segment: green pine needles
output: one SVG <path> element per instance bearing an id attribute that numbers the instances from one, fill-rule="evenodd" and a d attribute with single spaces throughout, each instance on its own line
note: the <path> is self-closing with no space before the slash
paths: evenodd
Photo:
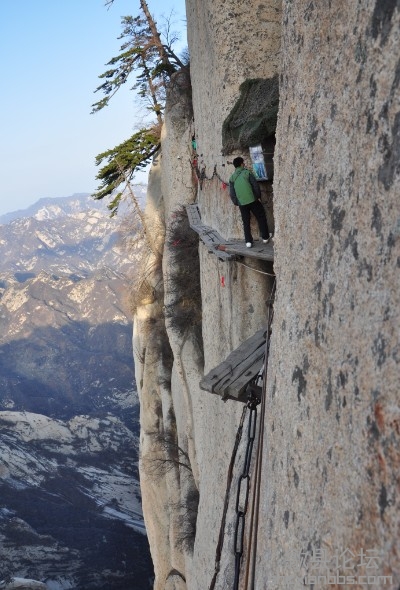
<path id="1" fill-rule="evenodd" d="M 128 16 L 122 17 L 123 32 L 119 38 L 125 40 L 121 47 L 121 53 L 106 64 L 111 67 L 98 77 L 104 82 L 94 91 L 103 93 L 104 97 L 92 105 L 92 113 L 96 113 L 108 105 L 111 99 L 133 74 L 135 81 L 130 89 L 136 91 L 139 96 L 147 105 L 147 110 L 155 117 L 148 126 L 140 129 L 124 142 L 96 156 L 96 166 L 102 166 L 96 178 L 102 182 L 92 196 L 96 199 L 113 198 L 108 206 L 113 216 L 116 212 L 123 192 L 117 192 L 122 183 L 129 183 L 135 171 L 147 165 L 160 147 L 160 139 L 165 101 L 166 88 L 173 73 L 186 67 L 173 50 L 173 44 L 178 38 L 169 33 L 169 21 L 164 42 L 145 0 L 140 0 L 141 12 L 137 17 Z M 110 4 L 113 0 L 109 0 L 106 4 Z"/>
<path id="2" fill-rule="evenodd" d="M 102 181 L 93 197 L 98 200 L 108 196 L 114 196 L 108 207 L 113 217 L 117 212 L 119 203 L 122 196 L 122 191 L 115 195 L 115 191 L 120 187 L 122 183 L 130 181 L 135 171 L 146 166 L 160 147 L 160 137 L 157 129 L 155 127 L 148 129 L 144 128 L 135 133 L 127 140 L 113 148 L 97 155 L 96 160 L 97 166 L 106 162 L 100 170 L 96 178 Z"/>

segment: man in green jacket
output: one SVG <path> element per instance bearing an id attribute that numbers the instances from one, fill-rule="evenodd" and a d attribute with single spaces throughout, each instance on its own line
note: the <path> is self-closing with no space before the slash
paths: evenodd
<path id="1" fill-rule="evenodd" d="M 250 218 L 250 212 L 256 217 L 263 243 L 268 243 L 269 239 L 269 235 L 267 221 L 264 208 L 260 201 L 261 191 L 256 179 L 252 172 L 244 167 L 244 161 L 242 157 L 236 157 L 233 161 L 235 171 L 229 179 L 229 190 L 231 199 L 234 204 L 239 206 L 240 212 L 242 217 L 246 246 L 251 249 L 253 242 L 253 238 L 251 233 Z"/>

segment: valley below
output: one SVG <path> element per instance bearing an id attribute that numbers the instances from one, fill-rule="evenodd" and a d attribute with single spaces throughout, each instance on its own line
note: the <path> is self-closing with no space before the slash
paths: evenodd
<path id="1" fill-rule="evenodd" d="M 68 198 L 40 200 L 31 210 L 0 217 L 0 496 L 0 588 L 7 588 L 16 578 L 40 581 L 50 590 L 130 590 L 151 588 L 153 571 L 142 513 L 138 472 L 139 436 L 139 406 L 134 377 L 132 334 L 127 288 L 129 277 L 139 254 L 134 248 L 129 255 L 122 245 L 120 220 L 111 219 L 105 205 L 95 202 L 87 195 L 74 195 Z"/>

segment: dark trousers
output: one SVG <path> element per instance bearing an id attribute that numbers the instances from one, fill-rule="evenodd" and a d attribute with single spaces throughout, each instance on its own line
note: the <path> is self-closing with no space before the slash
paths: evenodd
<path id="1" fill-rule="evenodd" d="M 265 211 L 263 206 L 259 200 L 253 202 L 246 205 L 239 206 L 242 218 L 245 237 L 245 242 L 253 243 L 250 224 L 250 212 L 256 217 L 258 223 L 259 229 L 262 239 L 268 239 L 269 235 L 267 221 Z"/>

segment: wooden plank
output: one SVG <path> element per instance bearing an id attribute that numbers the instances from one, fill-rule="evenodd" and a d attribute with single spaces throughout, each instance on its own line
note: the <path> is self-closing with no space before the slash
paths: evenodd
<path id="1" fill-rule="evenodd" d="M 266 327 L 258 331 L 250 338 L 242 343 L 238 348 L 231 352 L 227 359 L 203 377 L 200 383 L 201 389 L 214 393 L 218 389 L 218 385 L 222 383 L 225 385 L 230 380 L 238 379 L 238 373 L 245 373 L 259 357 L 257 351 L 264 348 Z"/>
<path id="2" fill-rule="evenodd" d="M 249 382 L 257 376 L 262 368 L 264 362 L 265 346 L 264 347 L 261 356 L 257 360 L 250 368 L 237 379 L 233 383 L 229 383 L 223 391 L 215 393 L 220 393 L 223 399 L 229 398 L 239 400 L 244 400 L 245 391 Z"/>
<path id="3" fill-rule="evenodd" d="M 237 397 L 246 384 L 258 373 L 263 361 L 265 350 L 265 341 L 251 356 L 234 367 L 231 375 L 224 378 L 214 387 L 214 392 L 219 394 L 224 398 L 228 393 Z"/>
<path id="4" fill-rule="evenodd" d="M 217 231 L 210 227 L 202 224 L 199 208 L 197 204 L 186 205 L 187 213 L 190 227 L 197 232 L 205 245 L 210 248 L 209 252 L 214 254 L 222 260 L 231 260 L 239 256 L 255 258 L 273 262 L 274 258 L 274 249 L 272 243 L 264 244 L 260 241 L 254 242 L 253 248 L 246 248 L 245 243 L 241 240 L 233 240 L 228 243 Z"/>
<path id="5" fill-rule="evenodd" d="M 272 243 L 266 244 L 255 242 L 252 248 L 247 248 L 245 243 L 234 243 L 230 242 L 229 244 L 221 244 L 220 248 L 223 248 L 224 251 L 233 255 L 242 256 L 260 259 L 273 262 L 274 260 L 274 249 Z"/>
<path id="6" fill-rule="evenodd" d="M 196 226 L 201 226 L 201 218 L 198 206 L 199 205 L 193 204 L 186 206 L 186 209 L 188 217 L 189 223 L 191 227 Z"/>
<path id="7" fill-rule="evenodd" d="M 248 355 L 241 358 L 235 355 L 238 360 L 230 362 L 230 370 L 227 372 L 225 367 L 218 376 L 219 379 L 214 380 L 214 391 L 224 391 L 227 384 L 232 383 L 248 370 L 248 368 L 254 364 L 263 354 L 265 341 L 262 341 L 257 348 Z M 227 360 L 228 362 L 229 356 Z"/>
<path id="8" fill-rule="evenodd" d="M 200 238 L 207 248 L 209 252 L 214 254 L 222 260 L 230 260 L 235 257 L 230 254 L 223 251 L 218 250 L 218 246 L 220 242 L 220 236 L 213 230 L 210 231 L 210 228 L 205 228 L 204 232 L 200 234 Z"/>
<path id="9" fill-rule="evenodd" d="M 218 247 L 222 242 L 222 237 L 214 230 L 206 226 L 202 226 L 202 231 L 199 235 L 204 244 L 208 247 L 210 253 L 212 253 L 222 260 L 230 260 L 234 258 L 234 256 L 228 253 L 223 250 L 219 250 Z"/>
<path id="10" fill-rule="evenodd" d="M 209 228 L 205 226 L 203 226 L 203 230 L 200 236 L 202 240 L 205 244 L 211 244 L 215 247 L 222 243 L 222 239 L 216 231 Z"/>
<path id="11" fill-rule="evenodd" d="M 190 227 L 199 234 L 200 238 L 207 247 L 209 252 L 214 254 L 222 261 L 235 259 L 235 256 L 222 250 L 218 250 L 218 246 L 224 243 L 224 239 L 213 228 L 206 226 L 201 223 L 201 218 L 198 206 L 199 205 L 193 204 L 186 206 L 188 217 Z"/>
<path id="12" fill-rule="evenodd" d="M 233 382 L 251 366 L 260 357 L 260 346 L 246 356 L 239 356 L 236 350 L 234 356 L 230 356 L 214 370 L 214 371 L 209 382 L 210 383 L 212 392 L 219 392 L 224 391 L 228 384 Z"/>
<path id="13" fill-rule="evenodd" d="M 215 249 L 212 251 L 209 252 L 212 253 L 216 255 L 219 260 L 224 261 L 229 261 L 235 258 L 231 255 L 224 253 L 219 252 L 219 251 Z"/>
<path id="14" fill-rule="evenodd" d="M 233 367 L 251 357 L 258 349 L 261 346 L 265 343 L 265 336 L 266 328 L 262 328 L 256 332 L 253 336 L 240 344 L 238 348 L 231 352 L 225 361 L 218 366 L 221 367 L 220 374 L 221 378 L 231 373 Z"/>

